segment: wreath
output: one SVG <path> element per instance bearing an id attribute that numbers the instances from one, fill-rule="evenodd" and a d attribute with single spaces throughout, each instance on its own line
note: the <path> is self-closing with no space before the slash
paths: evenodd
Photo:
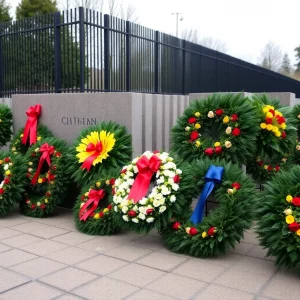
<path id="1" fill-rule="evenodd" d="M 282 267 L 300 267 L 300 185 L 299 181 L 300 175 L 300 166 L 295 166 L 290 171 L 282 172 L 276 176 L 273 177 L 271 181 L 267 183 L 265 191 L 262 193 L 258 203 L 257 216 L 258 219 L 257 228 L 261 245 L 268 249 L 267 256 L 275 257 L 277 266 Z"/>
<path id="2" fill-rule="evenodd" d="M 87 184 L 94 178 L 101 177 L 101 173 L 115 168 L 119 168 L 129 162 L 132 154 L 131 135 L 127 133 L 125 126 L 122 126 L 113 122 L 108 123 L 104 122 L 83 130 L 75 142 L 71 150 L 71 153 L 69 157 L 69 170 L 75 182 L 82 186 Z"/>
<path id="3" fill-rule="evenodd" d="M 189 167 L 183 162 L 177 162 L 165 152 L 153 151 L 155 152 L 147 151 L 135 159 L 128 165 L 123 168 L 120 175 L 116 180 L 115 185 L 115 194 L 113 198 L 117 221 L 121 226 L 135 231 L 138 233 L 148 233 L 151 229 L 155 228 L 159 230 L 168 224 L 172 216 L 183 213 L 184 208 L 190 204 L 193 194 L 194 181 Z"/>
<path id="4" fill-rule="evenodd" d="M 29 148 L 25 157 L 28 168 L 27 171 L 27 184 L 28 182 L 27 192 L 20 204 L 21 212 L 25 215 L 33 217 L 45 217 L 52 214 L 56 208 L 56 205 L 63 201 L 67 187 L 69 183 L 69 175 L 66 171 L 67 158 L 66 157 L 68 149 L 64 141 L 51 137 L 53 138 L 45 138 Z"/>
<path id="5" fill-rule="evenodd" d="M 173 218 L 166 229 L 161 233 L 171 251 L 187 254 L 198 257 L 208 257 L 223 253 L 229 248 L 233 248 L 236 242 L 240 242 L 243 237 L 243 232 L 251 226 L 253 206 L 256 198 L 256 191 L 254 185 L 244 172 L 235 165 L 230 162 L 228 163 L 222 160 L 212 160 L 207 159 L 194 161 L 193 168 L 195 174 L 197 187 L 201 194 L 196 207 L 190 218 L 181 217 Z M 209 213 L 209 215 L 202 220 L 205 203 L 210 194 L 214 188 L 214 197 L 218 203 L 218 207 Z"/>
<path id="6" fill-rule="evenodd" d="M 23 140 L 24 136 L 24 128 L 21 128 L 16 134 L 12 141 L 10 145 L 10 152 L 14 154 L 20 154 L 25 155 L 30 145 L 28 137 L 25 141 Z M 37 128 L 37 133 L 36 142 L 42 141 L 44 138 L 53 137 L 53 135 L 51 131 L 44 125 L 40 124 Z"/>
<path id="7" fill-rule="evenodd" d="M 13 206 L 21 200 L 25 185 L 26 179 L 26 164 L 24 158 L 16 155 L 12 157 L 6 152 L 2 152 L 0 155 L 0 216 L 6 215 Z"/>
<path id="8" fill-rule="evenodd" d="M 0 104 L 0 146 L 2 146 L 6 145 L 6 143 L 10 141 L 12 133 L 13 118 L 11 109 L 6 105 L 4 104 Z"/>
<path id="9" fill-rule="evenodd" d="M 257 122 L 258 122 L 257 116 L 254 112 L 251 104 L 239 94 L 235 95 L 231 94 L 215 94 L 206 99 L 193 101 L 188 108 L 184 111 L 183 116 L 179 118 L 176 125 L 172 130 L 171 138 L 172 142 L 172 151 L 174 151 L 186 160 L 191 161 L 198 158 L 209 157 L 213 158 L 217 157 L 224 158 L 231 161 L 243 163 L 252 155 L 255 150 L 255 141 L 258 130 Z"/>
<path id="10" fill-rule="evenodd" d="M 83 188 L 80 193 L 75 204 L 73 212 L 76 225 L 79 231 L 92 235 L 109 235 L 119 231 L 119 227 L 115 224 L 113 215 L 114 215 L 112 200 L 112 195 L 114 191 L 113 186 L 116 180 L 109 175 L 104 175 Z"/>
<path id="11" fill-rule="evenodd" d="M 255 107 L 260 118 L 260 128 L 257 140 L 257 154 L 260 156 L 267 156 L 271 158 L 279 153 L 283 154 L 288 153 L 294 148 L 296 137 L 295 119 L 292 116 L 292 108 L 290 107 L 280 105 L 280 100 L 270 99 L 265 95 L 254 95 L 252 98 L 254 107 Z"/>
<path id="12" fill-rule="evenodd" d="M 294 154 L 294 161 L 296 164 L 300 164 L 300 134 L 299 136 L 300 128 L 300 105 L 295 105 L 293 108 L 293 116 L 296 124 L 297 132 L 298 133 L 297 136 L 295 149 Z"/>

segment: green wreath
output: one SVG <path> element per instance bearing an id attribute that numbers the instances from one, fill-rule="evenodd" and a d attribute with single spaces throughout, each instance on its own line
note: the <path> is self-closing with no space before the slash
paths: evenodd
<path id="1" fill-rule="evenodd" d="M 276 176 L 273 177 L 266 185 L 265 191 L 262 193 L 258 203 L 257 216 L 258 221 L 257 226 L 257 231 L 259 235 L 260 242 L 263 247 L 268 249 L 267 256 L 275 257 L 277 266 L 282 267 L 300 267 L 300 184 L 299 180 L 300 176 L 300 166 L 295 166 L 290 171 L 282 172 Z"/>
<path id="2" fill-rule="evenodd" d="M 19 153 L 23 155 L 25 155 L 29 147 L 28 141 L 26 144 L 23 144 L 22 141 L 24 129 L 25 128 L 21 128 L 16 134 L 12 141 L 10 145 L 10 152 L 14 154 L 18 154 Z M 37 142 L 42 141 L 44 141 L 42 140 L 49 137 L 53 137 L 52 133 L 45 125 L 39 124 L 37 128 Z"/>
<path id="3" fill-rule="evenodd" d="M 147 233 L 154 228 L 160 230 L 168 224 L 172 216 L 180 214 L 184 212 L 184 208 L 190 204 L 194 195 L 194 180 L 189 166 L 185 163 L 181 161 L 176 161 L 165 152 L 154 151 L 154 152 L 147 151 L 135 159 L 129 164 L 122 169 L 120 176 L 116 179 L 115 186 L 115 194 L 113 198 L 116 221 L 123 228 L 127 228 L 139 233 Z"/>
<path id="4" fill-rule="evenodd" d="M 20 204 L 21 211 L 24 215 L 41 218 L 51 215 L 56 210 L 56 205 L 63 201 L 69 182 L 69 175 L 66 171 L 67 157 L 68 148 L 65 142 L 61 140 L 51 137 L 53 138 L 46 138 L 38 142 L 29 148 L 25 157 L 28 168 L 27 171 L 27 182 L 28 184 L 27 191 Z M 48 162 L 48 161 L 50 161 L 50 167 Z"/>
<path id="5" fill-rule="evenodd" d="M 189 218 L 181 217 L 174 218 L 162 234 L 168 247 L 174 252 L 183 253 L 198 257 L 210 257 L 224 252 L 229 248 L 233 248 L 236 242 L 240 242 L 243 237 L 243 232 L 251 226 L 253 207 L 257 193 L 253 184 L 246 174 L 236 165 L 220 160 L 212 160 L 207 159 L 194 161 L 193 168 L 197 182 L 196 184 L 199 190 L 205 194 L 206 184 L 205 176 L 207 178 L 209 172 L 222 172 L 219 167 L 224 167 L 221 182 L 219 180 L 214 190 L 214 198 L 218 201 L 218 206 L 206 216 L 201 223 L 201 211 L 192 214 L 192 218 L 196 217 L 200 220 L 193 222 Z M 217 171 L 214 170 L 217 166 Z"/>
<path id="6" fill-rule="evenodd" d="M 109 175 L 104 175 L 93 181 L 82 189 L 78 197 L 73 210 L 73 213 L 77 229 L 84 233 L 92 235 L 110 235 L 120 230 L 120 228 L 115 224 L 113 214 L 114 216 L 112 201 L 112 195 L 114 191 L 112 187 L 116 180 Z"/>
<path id="7" fill-rule="evenodd" d="M 194 101 L 189 106 L 184 112 L 183 116 L 179 118 L 176 125 L 172 130 L 171 138 L 172 144 L 172 151 L 174 151 L 186 160 L 191 161 L 198 158 L 209 157 L 213 158 L 217 157 L 236 162 L 243 163 L 252 155 L 255 150 L 255 142 L 257 133 L 259 129 L 257 125 L 258 119 L 251 104 L 239 94 L 235 95 L 231 94 L 215 94 L 206 99 Z"/>
<path id="8" fill-rule="evenodd" d="M 292 108 L 290 107 L 280 105 L 280 100 L 270 99 L 265 95 L 254 95 L 252 98 L 253 104 L 259 115 L 260 128 L 256 143 L 257 147 L 257 156 L 267 156 L 271 158 L 275 155 L 288 153 L 295 147 L 296 134 L 295 121 L 292 115 Z"/>
<path id="9" fill-rule="evenodd" d="M 0 104 L 0 147 L 5 146 L 7 142 L 9 142 L 11 138 L 12 134 L 12 132 L 13 118 L 11 109 L 5 104 Z"/>
<path id="10" fill-rule="evenodd" d="M 0 216 L 6 215 L 13 206 L 21 200 L 24 191 L 26 180 L 26 164 L 24 158 L 20 156 L 16 155 L 12 157 L 6 152 L 1 152 L 0 155 Z"/>
<path id="11" fill-rule="evenodd" d="M 113 122 L 108 123 L 104 122 L 83 130 L 80 135 L 76 140 L 71 150 L 69 158 L 69 170 L 75 182 L 76 182 L 81 186 L 87 185 L 94 177 L 101 177 L 101 173 L 115 168 L 119 168 L 129 162 L 132 154 L 131 135 L 127 133 L 125 126 L 122 126 Z"/>

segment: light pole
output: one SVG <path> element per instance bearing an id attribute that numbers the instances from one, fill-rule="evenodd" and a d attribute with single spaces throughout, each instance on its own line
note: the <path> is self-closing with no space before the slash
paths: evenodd
<path id="1" fill-rule="evenodd" d="M 174 13 L 172 13 L 172 15 L 176 15 L 176 37 L 178 37 L 178 23 L 179 19 L 178 19 L 180 14 L 181 15 L 184 13 L 176 12 Z M 180 20 L 181 22 L 183 19 L 183 17 L 181 17 Z"/>

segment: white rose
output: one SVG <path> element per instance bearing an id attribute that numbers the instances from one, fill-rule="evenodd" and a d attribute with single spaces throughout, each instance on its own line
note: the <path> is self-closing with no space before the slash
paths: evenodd
<path id="1" fill-rule="evenodd" d="M 149 151 L 147 151 L 143 154 L 149 159 L 153 156 L 153 153 Z"/>
<path id="2" fill-rule="evenodd" d="M 157 199 L 155 200 L 159 200 L 163 198 L 163 195 L 161 194 L 157 194 L 155 198 Z"/>
<path id="3" fill-rule="evenodd" d="M 179 185 L 175 183 L 173 184 L 172 185 L 172 189 L 176 191 L 179 189 Z"/>
<path id="4" fill-rule="evenodd" d="M 6 164 L 4 166 L 4 170 L 8 170 L 9 166 L 10 165 Z"/>
<path id="5" fill-rule="evenodd" d="M 161 206 L 159 209 L 159 213 L 163 213 L 166 209 L 166 206 Z"/>
<path id="6" fill-rule="evenodd" d="M 229 135 L 232 131 L 232 127 L 227 127 L 225 131 L 225 133 Z"/>
<path id="7" fill-rule="evenodd" d="M 160 176 L 160 171 L 157 171 L 156 174 L 156 178 L 159 178 Z"/>
<path id="8" fill-rule="evenodd" d="M 174 203 L 176 200 L 176 196 L 175 195 L 171 195 L 170 200 L 170 202 Z"/>
<path id="9" fill-rule="evenodd" d="M 154 200 L 153 203 L 154 208 L 155 207 L 159 207 L 160 206 L 160 202 L 158 200 Z"/>
<path id="10" fill-rule="evenodd" d="M 145 214 L 145 207 L 141 206 L 143 207 L 139 207 L 139 209 L 138 209 L 140 213 Z"/>
<path id="11" fill-rule="evenodd" d="M 145 214 L 141 213 L 138 215 L 138 217 L 139 219 L 144 220 L 145 220 L 146 216 L 145 218 Z"/>
<path id="12" fill-rule="evenodd" d="M 138 206 L 136 205 L 132 208 L 136 213 L 138 210 Z"/>
<path id="13" fill-rule="evenodd" d="M 163 176 L 157 179 L 157 184 L 163 184 L 164 182 L 164 177 Z"/>
<path id="14" fill-rule="evenodd" d="M 128 177 L 133 177 L 133 173 L 130 171 L 128 171 L 127 174 Z"/>
<path id="15" fill-rule="evenodd" d="M 130 220 L 135 223 L 139 223 L 139 220 L 137 218 L 134 218 Z"/>
<path id="16" fill-rule="evenodd" d="M 169 189 L 165 186 L 162 186 L 162 192 L 161 190 L 162 195 L 167 195 L 171 193 Z M 173 188 L 173 185 L 172 186 Z"/>
<path id="17" fill-rule="evenodd" d="M 127 206 L 123 206 L 122 209 L 122 211 L 125 215 L 127 213 L 128 209 L 128 207 Z"/>
<path id="18" fill-rule="evenodd" d="M 178 169 L 176 169 L 176 174 L 182 174 L 182 170 Z"/>
<path id="19" fill-rule="evenodd" d="M 134 173 L 138 173 L 139 172 L 137 166 L 134 166 L 133 169 Z"/>
<path id="20" fill-rule="evenodd" d="M 127 182 L 128 186 L 132 186 L 134 182 L 134 179 L 130 178 L 130 180 L 129 178 Z"/>
<path id="21" fill-rule="evenodd" d="M 159 200 L 160 204 L 161 205 L 165 204 L 165 200 L 166 199 L 162 198 Z"/>
<path id="22" fill-rule="evenodd" d="M 232 145 L 233 144 L 229 141 L 225 141 L 225 146 L 226 148 L 230 148 Z"/>
<path id="23" fill-rule="evenodd" d="M 114 207 L 115 212 L 118 212 L 118 208 L 119 207 L 115 206 Z"/>
<path id="24" fill-rule="evenodd" d="M 124 221 L 128 222 L 129 220 L 128 216 L 127 215 L 123 215 L 122 217 Z"/>
<path id="25" fill-rule="evenodd" d="M 188 126 L 184 128 L 186 129 L 184 130 L 189 131 L 190 129 L 190 127 Z"/>
<path id="26" fill-rule="evenodd" d="M 169 178 L 168 181 L 168 183 L 172 185 L 174 182 L 173 178 Z"/>
<path id="27" fill-rule="evenodd" d="M 154 218 L 152 217 L 150 217 L 145 220 L 149 223 L 152 223 L 154 220 Z"/>
<path id="28" fill-rule="evenodd" d="M 207 116 L 209 117 L 207 118 L 214 118 L 214 112 L 213 111 L 209 111 Z"/>
<path id="29" fill-rule="evenodd" d="M 2 181 L 0 185 L 0 188 L 2 188 L 4 183 L 4 181 Z"/>
<path id="30" fill-rule="evenodd" d="M 297 145 L 296 147 L 296 151 L 297 149 L 299 152 L 300 148 L 300 145 Z"/>
<path id="31" fill-rule="evenodd" d="M 147 202 L 147 198 L 143 197 L 145 198 L 141 198 L 143 199 L 138 202 L 142 205 L 145 205 Z"/>

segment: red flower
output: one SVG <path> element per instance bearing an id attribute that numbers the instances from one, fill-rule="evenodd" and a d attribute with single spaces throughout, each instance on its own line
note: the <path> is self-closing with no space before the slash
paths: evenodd
<path id="1" fill-rule="evenodd" d="M 224 112 L 223 109 L 216 109 L 215 113 L 216 113 L 217 116 L 221 116 L 223 113 Z"/>
<path id="2" fill-rule="evenodd" d="M 109 180 L 110 185 L 114 185 L 116 180 L 117 179 L 113 178 Z"/>
<path id="3" fill-rule="evenodd" d="M 265 163 L 263 161 L 259 161 L 256 163 L 260 166 L 261 166 Z"/>
<path id="4" fill-rule="evenodd" d="M 46 197 L 50 197 L 52 195 L 48 192 L 46 192 Z M 81 196 L 84 197 L 84 196 L 85 195 Z"/>
<path id="5" fill-rule="evenodd" d="M 31 206 L 31 210 L 32 208 L 34 210 L 36 207 L 35 203 L 34 205 L 33 203 Z"/>
<path id="6" fill-rule="evenodd" d="M 61 153 L 60 152 L 56 152 L 55 156 L 58 157 L 62 156 L 61 155 Z"/>
<path id="7" fill-rule="evenodd" d="M 194 117 L 190 118 L 188 120 L 189 125 L 190 124 L 192 124 L 197 122 L 197 119 Z"/>
<path id="8" fill-rule="evenodd" d="M 47 180 L 47 178 L 43 177 L 45 178 L 42 178 L 43 183 L 45 183 Z"/>
<path id="9" fill-rule="evenodd" d="M 214 227 L 210 227 L 212 228 L 209 228 L 208 232 L 207 232 L 209 236 L 213 236 L 215 232 L 216 228 Z"/>
<path id="10" fill-rule="evenodd" d="M 237 136 L 239 136 L 241 131 L 240 130 L 240 129 L 236 127 L 236 129 L 235 127 L 232 131 L 232 135 Z"/>
<path id="11" fill-rule="evenodd" d="M 2 188 L 0 188 L 0 194 L 3 194 L 4 193 L 4 189 Z"/>
<path id="12" fill-rule="evenodd" d="M 115 188 L 112 189 L 112 194 L 115 195 L 116 191 L 115 193 Z"/>
<path id="13" fill-rule="evenodd" d="M 51 180 L 54 180 L 55 179 L 55 175 L 51 174 L 50 177 Z"/>
<path id="14" fill-rule="evenodd" d="M 290 226 L 288 226 L 289 230 L 292 230 L 290 231 L 296 232 L 300 227 L 300 225 L 296 222 L 294 222 L 288 225 Z"/>
<path id="15" fill-rule="evenodd" d="M 133 217 L 137 216 L 136 215 L 136 212 L 134 210 L 130 210 L 128 213 L 128 216 Z"/>
<path id="16" fill-rule="evenodd" d="M 9 178 L 5 178 L 4 180 L 4 184 L 9 184 L 10 183 L 10 179 Z"/>
<path id="17" fill-rule="evenodd" d="M 33 153 L 32 152 L 31 157 L 35 157 L 35 155 L 37 154 Z"/>
<path id="18" fill-rule="evenodd" d="M 172 226 L 172 227 L 174 230 L 178 230 L 181 226 L 182 225 L 178 222 L 175 222 Z"/>
<path id="19" fill-rule="evenodd" d="M 222 147 L 221 146 L 217 146 L 216 148 L 215 146 L 215 153 L 217 154 L 221 154 L 222 152 Z"/>
<path id="20" fill-rule="evenodd" d="M 196 131 L 192 131 L 190 135 L 190 140 L 192 141 L 196 140 L 199 136 L 198 132 Z"/>
<path id="21" fill-rule="evenodd" d="M 233 182 L 231 186 L 237 190 L 239 190 L 241 188 L 241 184 L 237 182 L 234 182 L 234 184 Z"/>
<path id="22" fill-rule="evenodd" d="M 214 149 L 212 148 L 208 148 L 204 150 L 204 153 L 209 156 L 212 156 L 214 153 Z"/>
<path id="23" fill-rule="evenodd" d="M 54 166 L 51 168 L 55 171 L 57 168 L 58 167 Z"/>
<path id="24" fill-rule="evenodd" d="M 199 232 L 198 231 L 196 228 L 192 227 L 189 232 L 190 235 L 195 235 Z"/>
<path id="25" fill-rule="evenodd" d="M 121 174 L 123 174 L 127 172 L 127 169 L 123 169 L 120 173 Z"/>
<path id="26" fill-rule="evenodd" d="M 280 171 L 280 166 L 275 166 L 275 168 L 276 172 Z"/>
<path id="27" fill-rule="evenodd" d="M 30 199 L 26 199 L 26 201 L 25 201 L 27 204 L 30 203 Z"/>
<path id="28" fill-rule="evenodd" d="M 150 208 L 146 210 L 146 214 L 149 215 L 153 213 L 154 211 L 154 209 L 152 208 Z"/>
<path id="29" fill-rule="evenodd" d="M 83 196 L 85 195 L 81 196 L 81 200 L 84 201 L 85 200 L 85 196 Z M 47 195 L 46 194 L 46 196 L 47 196 Z M 48 197 L 49 197 L 49 196 L 48 195 Z"/>
<path id="30" fill-rule="evenodd" d="M 174 181 L 174 183 L 179 183 L 180 181 L 180 176 L 179 175 L 175 175 L 173 179 Z"/>
<path id="31" fill-rule="evenodd" d="M 99 215 L 100 218 L 103 218 L 104 217 L 104 213 L 102 212 L 100 212 Z"/>
<path id="32" fill-rule="evenodd" d="M 112 205 L 110 204 L 107 206 L 108 210 L 111 210 L 112 209 Z"/>
<path id="33" fill-rule="evenodd" d="M 153 150 L 153 154 L 156 154 L 161 152 L 159 150 L 155 150 L 154 152 Z"/>
<path id="34" fill-rule="evenodd" d="M 281 124 L 286 122 L 285 118 L 281 116 L 278 116 L 276 117 L 279 124 L 281 125 Z"/>
<path id="35" fill-rule="evenodd" d="M 11 162 L 10 161 L 10 159 L 11 158 L 8 157 L 4 158 L 4 162 L 7 163 Z"/>
<path id="36" fill-rule="evenodd" d="M 300 198 L 298 197 L 294 197 L 292 200 L 292 204 L 296 206 L 300 206 Z"/>
<path id="37" fill-rule="evenodd" d="M 273 114 L 273 117 L 275 115 L 275 111 L 273 109 L 269 109 L 269 112 Z"/>
<path id="38" fill-rule="evenodd" d="M 273 170 L 273 168 L 270 164 L 269 166 L 268 164 L 267 171 L 269 171 L 269 172 Z"/>
<path id="39" fill-rule="evenodd" d="M 236 122 L 238 119 L 238 115 L 236 114 L 232 114 L 231 117 L 231 121 Z"/>
<path id="40" fill-rule="evenodd" d="M 41 204 L 40 208 L 43 209 L 47 208 L 46 207 L 46 205 L 45 204 Z"/>
<path id="41" fill-rule="evenodd" d="M 32 176 L 30 175 L 32 174 L 28 173 L 25 175 L 29 178 Z"/>
<path id="42" fill-rule="evenodd" d="M 272 120 L 273 122 L 272 118 L 266 118 L 265 120 L 266 124 L 272 124 Z"/>
<path id="43" fill-rule="evenodd" d="M 286 137 L 286 133 L 284 131 L 281 133 L 281 136 L 284 140 Z"/>

